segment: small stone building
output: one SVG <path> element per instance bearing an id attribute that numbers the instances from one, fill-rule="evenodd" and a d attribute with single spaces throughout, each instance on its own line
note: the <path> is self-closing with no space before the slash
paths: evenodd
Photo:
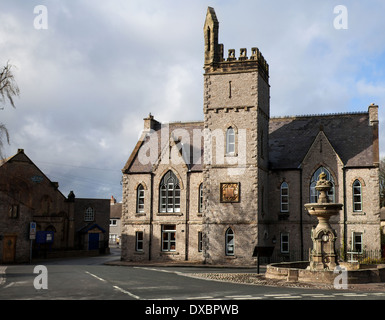
<path id="1" fill-rule="evenodd" d="M 204 26 L 204 65 L 203 88 L 204 92 L 203 121 L 160 124 L 151 114 L 144 120 L 143 133 L 123 169 L 122 252 L 122 260 L 193 261 L 214 264 L 233 264 L 240 265 L 256 263 L 253 255 L 255 247 L 274 247 L 274 254 L 292 260 L 294 252 L 298 254 L 295 259 L 303 259 L 311 246 L 310 231 L 317 221 L 305 211 L 304 203 L 317 202 L 318 194 L 314 187 L 319 174 L 324 171 L 333 184 L 329 199 L 343 204 L 343 210 L 330 221 L 338 233 L 337 246 L 342 252 L 372 250 L 380 250 L 378 106 L 373 104 L 364 112 L 271 118 L 270 110 L 269 66 L 257 47 L 252 48 L 249 57 L 246 48 L 241 48 L 238 59 L 233 49 L 228 50 L 228 57 L 224 58 L 224 46 L 218 43 L 219 25 L 214 9 L 209 7 Z"/>
<path id="2" fill-rule="evenodd" d="M 26 262 L 30 260 L 32 251 L 34 257 L 46 257 L 51 253 L 58 253 L 70 250 L 94 250 L 105 252 L 108 247 L 109 199 L 77 199 L 72 191 L 67 198 L 60 192 L 58 183 L 50 180 L 32 161 L 25 153 L 23 149 L 19 149 L 16 155 L 0 161 L 0 263 Z M 31 240 L 30 236 L 31 222 L 33 222 L 35 234 Z M 93 246 L 88 246 L 90 237 L 93 241 Z"/>
<path id="3" fill-rule="evenodd" d="M 122 207 L 122 203 L 117 203 L 115 198 L 111 195 L 110 206 L 110 212 L 109 241 L 109 245 L 111 246 L 115 246 L 120 244 L 121 234 L 121 225 Z"/>
<path id="4" fill-rule="evenodd" d="M 110 199 L 77 198 L 75 199 L 74 203 L 75 217 L 74 221 L 76 230 L 75 237 L 75 246 L 80 249 L 85 250 L 98 250 L 102 253 L 106 253 L 108 247 L 109 231 Z"/>

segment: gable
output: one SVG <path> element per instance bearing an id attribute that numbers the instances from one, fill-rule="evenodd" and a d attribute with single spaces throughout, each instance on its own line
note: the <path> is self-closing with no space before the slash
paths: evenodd
<path id="1" fill-rule="evenodd" d="M 342 165 L 342 161 L 339 156 L 334 149 L 329 140 L 323 131 L 321 130 L 318 134 L 305 156 L 301 163 L 301 166 L 308 162 L 315 161 L 319 163 L 329 163 L 334 160 L 335 160 Z"/>
<path id="2" fill-rule="evenodd" d="M 373 130 L 369 123 L 369 115 L 366 111 L 361 113 L 340 114 L 328 115 L 295 117 L 275 118 L 270 119 L 269 130 L 269 155 L 270 165 L 272 169 L 281 169 L 298 168 L 317 136 L 321 128 L 345 166 L 365 167 L 373 165 Z"/>
<path id="3" fill-rule="evenodd" d="M 202 135 L 203 126 L 203 122 L 179 122 L 162 125 L 144 134 L 138 142 L 129 159 L 123 169 L 123 173 L 149 173 L 153 171 L 155 166 L 161 164 L 174 163 L 186 165 L 191 171 L 201 171 L 203 168 L 203 133 Z"/>
<path id="4" fill-rule="evenodd" d="M 19 149 L 15 155 L 3 161 L 0 166 L 0 188 L 5 191 L 10 192 L 20 191 L 25 190 L 21 193 L 25 194 L 27 189 L 29 194 L 36 194 L 37 190 L 44 190 L 45 193 L 50 195 L 55 198 L 58 196 L 65 201 L 66 197 L 59 191 L 57 182 L 52 182 L 32 161 L 25 153 L 23 149 Z"/>

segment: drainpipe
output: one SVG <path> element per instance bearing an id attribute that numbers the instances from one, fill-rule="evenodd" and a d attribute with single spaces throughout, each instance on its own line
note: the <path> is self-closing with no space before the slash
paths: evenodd
<path id="1" fill-rule="evenodd" d="M 304 248 L 303 237 L 303 210 L 304 206 L 303 201 L 303 189 L 302 191 L 303 183 L 302 179 L 303 177 L 303 172 L 301 167 L 300 170 L 300 205 L 301 203 L 300 212 L 300 247 L 301 261 L 305 260 L 304 259 L 303 248 Z"/>
<path id="2" fill-rule="evenodd" d="M 188 261 L 189 237 L 189 223 L 188 225 L 189 219 L 190 197 L 190 176 L 191 172 L 190 169 L 187 173 L 186 190 L 186 206 L 185 225 L 185 260 Z"/>
<path id="3" fill-rule="evenodd" d="M 154 175 L 155 174 L 151 173 L 151 183 L 150 206 L 150 214 L 149 229 L 150 227 L 149 236 L 149 260 L 150 262 L 152 258 L 151 254 L 152 246 L 153 226 L 153 205 L 154 185 Z"/>
<path id="4" fill-rule="evenodd" d="M 345 166 L 342 168 L 343 172 L 343 212 L 344 216 L 343 225 L 344 223 L 343 231 L 344 235 L 343 236 L 343 247 L 344 257 L 342 257 L 344 261 L 346 261 L 346 257 L 347 241 L 347 215 L 346 196 L 346 168 Z"/>

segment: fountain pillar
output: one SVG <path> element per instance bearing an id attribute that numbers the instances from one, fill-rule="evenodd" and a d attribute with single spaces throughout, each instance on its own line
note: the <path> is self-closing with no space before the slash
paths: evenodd
<path id="1" fill-rule="evenodd" d="M 309 214 L 318 218 L 318 225 L 312 229 L 311 236 L 313 243 L 313 247 L 310 254 L 310 270 L 333 270 L 338 264 L 338 258 L 335 249 L 335 243 L 337 236 L 336 231 L 331 226 L 329 222 L 330 217 L 339 213 L 343 205 L 338 203 L 330 203 L 327 193 L 332 187 L 332 183 L 326 179 L 326 175 L 323 171 L 319 176 L 315 189 L 320 192 L 317 203 L 309 203 L 304 205 Z"/>

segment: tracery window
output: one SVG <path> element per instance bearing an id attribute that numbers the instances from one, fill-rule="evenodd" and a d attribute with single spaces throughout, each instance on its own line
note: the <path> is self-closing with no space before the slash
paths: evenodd
<path id="1" fill-rule="evenodd" d="M 160 197 L 159 202 L 159 212 L 180 212 L 180 191 L 179 180 L 170 169 L 163 177 L 160 183 L 159 196 Z"/>
<path id="2" fill-rule="evenodd" d="M 310 201 L 311 203 L 315 203 L 318 201 L 319 191 L 318 192 L 315 188 L 319 176 L 323 171 L 326 175 L 326 179 L 330 181 L 332 184 L 332 188 L 327 193 L 328 197 L 331 202 L 335 202 L 335 186 L 333 177 L 330 173 L 325 167 L 321 166 L 314 173 L 311 179 L 310 184 Z"/>

